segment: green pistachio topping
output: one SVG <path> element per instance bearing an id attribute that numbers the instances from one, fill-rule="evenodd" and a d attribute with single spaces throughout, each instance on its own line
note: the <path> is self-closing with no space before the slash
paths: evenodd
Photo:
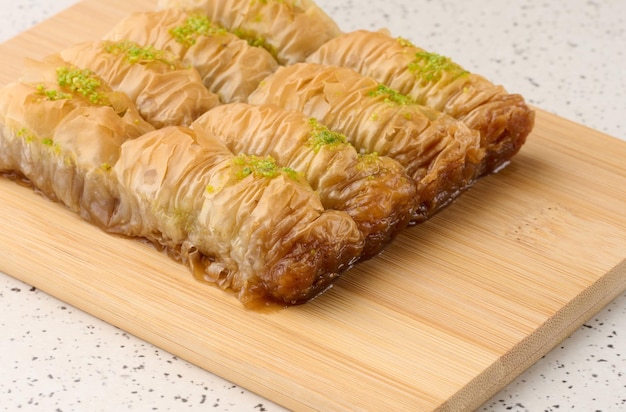
<path id="1" fill-rule="evenodd" d="M 226 34 L 227 30 L 212 23 L 205 15 L 195 14 L 188 17 L 183 25 L 171 29 L 170 33 L 175 40 L 179 43 L 189 47 L 195 44 L 198 38 L 202 36 L 212 36 Z M 232 34 L 248 42 L 251 46 L 265 48 L 275 57 L 276 51 L 271 45 L 267 44 L 264 38 L 258 36 L 253 32 L 239 28 L 232 30 Z"/>
<path id="2" fill-rule="evenodd" d="M 379 155 L 376 151 L 371 153 L 359 153 L 357 168 L 360 172 L 369 174 L 369 179 L 380 172 L 381 163 Z"/>
<path id="3" fill-rule="evenodd" d="M 43 96 L 45 100 L 52 101 L 67 99 L 72 98 L 72 95 L 58 90 L 50 89 L 46 88 L 45 84 L 40 84 L 36 86 L 36 94 Z"/>
<path id="4" fill-rule="evenodd" d="M 41 143 L 51 149 L 57 155 L 61 153 L 61 149 L 59 145 L 58 144 L 54 142 L 52 138 L 43 138 L 42 140 L 41 138 Z"/>
<path id="5" fill-rule="evenodd" d="M 283 173 L 284 173 L 290 178 L 297 181 L 300 180 L 301 176 L 297 171 L 289 167 L 285 167 L 281 168 L 281 169 Z"/>
<path id="6" fill-rule="evenodd" d="M 49 137 L 39 139 L 34 133 L 34 132 L 24 127 L 20 128 L 15 131 L 16 136 L 22 138 L 26 143 L 30 144 L 36 141 L 51 150 L 57 155 L 61 153 L 61 148 L 53 139 Z"/>
<path id="7" fill-rule="evenodd" d="M 263 37 L 259 37 L 256 33 L 246 30 L 239 28 L 233 30 L 233 34 L 243 40 L 247 41 L 250 46 L 263 48 L 267 50 L 271 55 L 275 57 L 277 53 L 275 48 L 266 42 L 266 41 Z"/>
<path id="8" fill-rule="evenodd" d="M 167 52 L 157 49 L 150 45 L 143 47 L 133 42 L 124 40 L 119 42 L 107 44 L 104 50 L 108 53 L 116 55 L 124 55 L 128 63 L 133 64 L 137 63 L 142 64 L 158 61 L 171 65 L 173 64 L 171 60 L 168 60 Z"/>
<path id="9" fill-rule="evenodd" d="M 291 168 L 279 167 L 271 156 L 260 157 L 252 155 L 241 154 L 234 159 L 233 164 L 235 167 L 236 178 L 240 180 L 252 175 L 256 177 L 265 178 L 273 178 L 282 173 L 284 173 L 291 178 L 297 180 L 299 174 Z"/>
<path id="10" fill-rule="evenodd" d="M 26 143 L 30 143 L 34 140 L 35 136 L 34 135 L 31 131 L 26 128 L 22 128 L 16 131 L 16 136 L 24 139 Z"/>
<path id="11" fill-rule="evenodd" d="M 340 133 L 329 130 L 324 124 L 320 124 L 316 119 L 312 118 L 308 120 L 311 127 L 311 131 L 309 136 L 308 145 L 312 147 L 315 152 L 319 151 L 323 147 L 343 145 L 349 144 L 345 135 Z"/>
<path id="12" fill-rule="evenodd" d="M 439 81 L 444 73 L 449 74 L 453 80 L 461 76 L 470 73 L 464 69 L 449 58 L 438 54 L 424 51 L 420 51 L 415 54 L 415 58 L 408 66 L 409 71 L 410 71 L 418 77 L 427 82 L 434 81 L 434 82 Z"/>
<path id="13" fill-rule="evenodd" d="M 262 157 L 241 154 L 234 159 L 234 164 L 237 168 L 237 178 L 242 179 L 250 175 L 260 177 L 272 178 L 279 174 L 279 169 L 274 159 L 270 156 Z"/>
<path id="14" fill-rule="evenodd" d="M 396 40 L 400 45 L 402 47 L 417 47 L 410 41 L 402 37 L 400 37 L 396 38 Z"/>
<path id="15" fill-rule="evenodd" d="M 191 46 L 196 43 L 199 36 L 210 36 L 223 34 L 227 32 L 225 29 L 214 25 L 206 16 L 195 14 L 189 16 L 185 21 L 185 23 L 170 30 L 170 33 L 177 42 L 186 46 Z"/>
<path id="16" fill-rule="evenodd" d="M 274 159 L 268 156 L 266 157 L 239 155 L 235 160 L 235 164 L 240 167 L 237 176 L 241 179 L 250 175 L 253 175 L 257 177 L 265 177 L 272 178 L 278 174 L 278 168 Z"/>
<path id="17" fill-rule="evenodd" d="M 57 79 L 59 86 L 69 89 L 72 93 L 77 93 L 87 98 L 91 103 L 101 105 L 109 105 L 110 103 L 106 95 L 101 90 L 102 83 L 95 75 L 92 71 L 85 69 L 78 69 L 66 67 L 59 67 L 57 70 Z"/>
<path id="18" fill-rule="evenodd" d="M 359 153 L 359 160 L 364 163 L 371 163 L 369 164 L 377 163 L 380 161 L 379 154 L 376 152 L 373 152 L 369 153 Z"/>
<path id="19" fill-rule="evenodd" d="M 397 91 L 386 86 L 380 83 L 376 88 L 368 92 L 368 95 L 372 97 L 378 97 L 383 96 L 385 103 L 395 106 L 401 106 L 413 103 L 412 99 L 409 97 L 400 93 Z"/>

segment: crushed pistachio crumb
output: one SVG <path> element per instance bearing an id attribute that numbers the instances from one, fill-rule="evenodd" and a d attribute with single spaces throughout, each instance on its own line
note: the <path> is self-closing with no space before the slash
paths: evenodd
<path id="1" fill-rule="evenodd" d="M 381 160 L 380 159 L 378 152 L 373 152 L 369 153 L 359 153 L 359 161 L 366 164 L 372 164 L 377 163 Z"/>
<path id="2" fill-rule="evenodd" d="M 402 48 L 403 47 L 416 47 L 412 42 L 407 39 L 402 37 L 397 37 L 396 40 Z"/>
<path id="3" fill-rule="evenodd" d="M 238 28 L 232 31 L 232 33 L 241 39 L 247 41 L 250 46 L 262 48 L 266 50 L 274 57 L 277 55 L 276 49 L 268 43 L 263 37 L 259 37 L 257 34 L 251 31 Z"/>
<path id="4" fill-rule="evenodd" d="M 282 170 L 287 176 L 293 180 L 300 180 L 300 174 L 295 170 L 289 167 L 283 167 Z"/>
<path id="5" fill-rule="evenodd" d="M 381 165 L 379 154 L 376 152 L 372 152 L 370 153 L 359 153 L 358 158 L 357 169 L 361 172 L 367 172 L 371 176 L 378 173 Z"/>
<path id="6" fill-rule="evenodd" d="M 273 178 L 282 173 L 295 180 L 298 180 L 299 174 L 293 169 L 286 167 L 279 167 L 276 163 L 275 159 L 270 156 L 261 157 L 252 155 L 240 154 L 234 159 L 233 164 L 235 168 L 235 175 L 238 180 L 243 179 L 251 175 L 262 178 Z"/>
<path id="7" fill-rule="evenodd" d="M 20 129 L 16 131 L 16 136 L 24 139 L 26 143 L 31 143 L 34 139 L 34 134 L 29 130 L 25 128 Z"/>
<path id="8" fill-rule="evenodd" d="M 50 148 L 55 154 L 59 154 L 61 153 L 61 149 L 59 145 L 54 142 L 52 138 L 44 138 L 40 140 L 42 144 Z"/>
<path id="9" fill-rule="evenodd" d="M 183 25 L 174 28 L 170 30 L 170 33 L 177 42 L 186 46 L 190 46 L 194 45 L 199 37 L 204 36 L 209 36 L 220 35 L 226 33 L 226 29 L 220 27 L 213 24 L 206 16 L 198 14 L 193 14 L 186 19 Z"/>
<path id="10" fill-rule="evenodd" d="M 310 118 L 309 123 L 311 130 L 307 144 L 312 147 L 315 152 L 317 152 L 323 147 L 335 147 L 339 145 L 345 145 L 349 144 L 345 135 L 331 130 L 326 126 L 320 123 L 314 118 Z"/>
<path id="11" fill-rule="evenodd" d="M 270 178 L 274 177 L 279 173 L 279 169 L 274 159 L 270 156 L 262 157 L 241 154 L 235 158 L 234 163 L 238 170 L 237 170 L 236 175 L 238 179 L 242 179 L 250 175 L 253 175 L 257 177 L 263 177 Z"/>
<path id="12" fill-rule="evenodd" d="M 124 40 L 122 41 L 108 44 L 104 47 L 106 52 L 115 55 L 124 55 L 128 63 L 133 64 L 143 64 L 160 61 L 173 67 L 174 64 L 172 60 L 165 51 L 156 48 L 150 45 L 143 47 L 131 41 Z"/>
<path id="13" fill-rule="evenodd" d="M 400 93 L 397 91 L 386 86 L 380 83 L 376 88 L 368 92 L 369 97 L 377 97 L 384 96 L 384 102 L 390 105 L 397 106 L 401 106 L 413 103 L 412 99 L 409 97 Z"/>
<path id="14" fill-rule="evenodd" d="M 44 99 L 50 101 L 54 101 L 73 98 L 71 94 L 62 92 L 63 91 L 52 89 L 48 89 L 44 84 L 40 84 L 36 86 L 36 93 L 44 97 Z"/>
<path id="15" fill-rule="evenodd" d="M 57 70 L 57 79 L 59 86 L 64 87 L 74 93 L 77 93 L 87 98 L 91 103 L 101 105 L 109 105 L 110 103 L 107 96 L 101 91 L 102 83 L 93 72 L 87 69 L 79 69 L 67 67 L 59 67 Z"/>
<path id="16" fill-rule="evenodd" d="M 409 71 L 421 79 L 426 82 L 435 81 L 439 81 L 444 73 L 448 73 L 453 80 L 461 76 L 470 73 L 455 63 L 448 57 L 425 51 L 420 51 L 415 54 L 415 58 L 408 66 Z"/>

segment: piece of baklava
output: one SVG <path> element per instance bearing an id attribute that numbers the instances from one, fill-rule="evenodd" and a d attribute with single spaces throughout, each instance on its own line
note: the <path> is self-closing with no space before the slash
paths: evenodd
<path id="1" fill-rule="evenodd" d="M 257 87 L 260 82 L 277 68 L 278 64 L 268 51 L 263 48 L 254 46 L 212 22 L 206 16 L 196 13 L 188 13 L 179 9 L 167 9 L 160 11 L 130 14 L 114 27 L 104 38 L 115 41 L 131 41 L 141 45 L 148 46 L 174 53 L 182 62 L 195 68 L 199 73 L 205 86 L 212 92 L 218 95 L 223 103 L 245 101 L 250 93 Z"/>
<path id="2" fill-rule="evenodd" d="M 269 302 L 296 304 L 305 302 L 327 289 L 341 272 L 347 269 L 358 260 L 363 244 L 362 237 L 354 221 L 344 212 L 324 210 L 319 198 L 309 185 L 292 170 L 278 166 L 272 158 L 243 155 L 235 156 L 216 138 L 202 131 L 170 126 L 122 144 L 119 161 L 112 167 L 112 173 L 119 182 L 120 204 L 111 221 L 112 228 L 125 234 L 146 237 L 180 254 L 181 259 L 189 265 L 197 278 L 237 292 L 239 298 L 247 307 Z"/>
<path id="3" fill-rule="evenodd" d="M 416 102 L 446 113 L 480 132 L 485 155 L 480 173 L 492 173 L 506 164 L 521 148 L 534 125 L 534 112 L 526 103 L 521 95 L 508 93 L 502 86 L 496 85 L 482 76 L 468 71 L 447 57 L 417 47 L 406 39 L 393 37 L 385 30 L 375 32 L 364 30 L 348 32 L 329 41 L 308 58 L 309 62 L 348 67 L 375 79 L 381 83 L 406 95 Z"/>
<path id="4" fill-rule="evenodd" d="M 81 43 L 61 51 L 59 55 L 63 60 L 79 67 L 89 69 L 105 80 L 107 84 L 115 90 L 126 93 L 135 104 L 142 117 L 157 128 L 172 125 L 190 125 L 195 119 L 208 110 L 220 104 L 219 97 L 205 87 L 199 74 L 193 67 L 186 66 L 172 53 L 150 46 L 143 46 L 131 41 L 124 40 L 119 42 L 101 41 Z"/>
<path id="5" fill-rule="evenodd" d="M 154 129 L 151 125 L 143 120 L 128 97 L 124 93 L 115 92 L 90 71 L 70 66 L 53 66 L 32 61 L 33 66 L 42 71 L 42 79 L 35 82 L 14 82 L 0 89 L 0 171 L 24 176 L 39 191 L 49 198 L 62 203 L 85 219 L 101 227 L 107 227 L 116 206 L 115 184 L 109 179 L 111 168 L 118 161 L 120 145 L 126 140 L 138 137 Z M 54 76 L 54 81 L 47 79 Z"/>
<path id="6" fill-rule="evenodd" d="M 159 6 L 165 8 L 180 8 L 190 11 L 199 11 L 205 14 L 210 20 L 236 34 L 264 47 L 273 54 L 280 64 L 291 64 L 304 61 L 308 56 L 326 42 L 341 33 L 337 24 L 320 8 L 311 0 L 266 0 L 262 1 L 240 0 L 159 0 Z"/>
<path id="7" fill-rule="evenodd" d="M 223 141 L 233 153 L 273 157 L 278 164 L 291 168 L 305 177 L 313 189 L 318 193 L 325 209 L 344 210 L 354 219 L 365 239 L 365 244 L 362 257 L 367 258 L 374 256 L 406 226 L 415 212 L 416 192 L 415 184 L 406 174 L 402 165 L 390 158 L 373 154 L 359 154 L 344 135 L 330 130 L 322 124 L 298 111 L 286 110 L 274 105 L 253 105 L 242 103 L 236 103 L 219 106 L 207 112 L 193 123 L 192 128 L 203 128 Z"/>

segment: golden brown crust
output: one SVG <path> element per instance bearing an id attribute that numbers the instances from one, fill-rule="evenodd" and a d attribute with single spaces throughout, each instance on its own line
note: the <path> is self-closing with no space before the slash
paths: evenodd
<path id="1" fill-rule="evenodd" d="M 492 173 L 497 171 L 508 163 L 514 155 L 518 153 L 526 141 L 534 126 L 535 112 L 529 108 L 522 96 L 518 94 L 500 94 L 459 118 L 470 127 L 481 132 L 481 146 L 486 149 L 486 155 L 481 168 L 482 174 Z"/>

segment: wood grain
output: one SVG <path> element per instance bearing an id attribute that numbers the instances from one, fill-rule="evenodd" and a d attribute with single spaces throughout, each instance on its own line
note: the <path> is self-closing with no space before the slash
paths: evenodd
<path id="1" fill-rule="evenodd" d="M 187 360 L 289 408 L 300 410 L 472 410 L 488 399 L 626 288 L 626 143 L 538 110 L 536 127 L 527 144 L 507 169 L 484 179 L 449 208 L 425 224 L 406 230 L 383 254 L 348 271 L 330 291 L 307 305 L 266 313 L 245 311 L 233 296 L 195 281 L 185 268 L 137 241 L 111 236 L 87 224 L 63 208 L 6 179 L 0 179 L 0 270 L 9 274 Z M 1 46 L 0 85 L 18 77 L 23 57 L 37 58 L 83 40 L 99 38 L 126 13 L 151 7 L 150 0 L 107 1 L 87 0 Z"/>

